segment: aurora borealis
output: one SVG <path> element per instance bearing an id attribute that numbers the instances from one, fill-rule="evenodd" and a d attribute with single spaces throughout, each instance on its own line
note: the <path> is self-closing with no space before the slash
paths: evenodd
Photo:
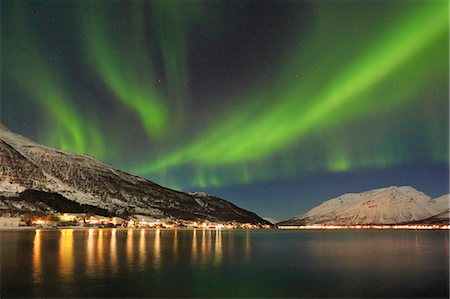
<path id="1" fill-rule="evenodd" d="M 261 215 L 282 218 L 294 215 L 331 196 L 391 185 L 409 184 L 436 196 L 448 191 L 449 3 L 443 1 L 157 1 L 6 1 L 1 3 L 1 121 L 11 129 L 48 146 L 90 154 L 118 168 L 141 175 L 162 185 L 186 191 L 203 190 L 226 198 Z"/>

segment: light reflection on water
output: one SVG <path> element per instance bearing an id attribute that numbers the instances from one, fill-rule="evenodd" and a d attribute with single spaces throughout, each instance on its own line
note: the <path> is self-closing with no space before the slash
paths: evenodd
<path id="1" fill-rule="evenodd" d="M 127 236 L 126 243 L 126 255 L 129 261 L 128 264 L 132 264 L 133 262 L 134 257 L 133 244 L 134 243 L 133 240 L 134 230 L 132 229 L 128 229 L 126 232 Z"/>
<path id="2" fill-rule="evenodd" d="M 191 257 L 192 263 L 195 264 L 197 259 L 197 229 L 193 229 L 192 234 L 192 240 L 191 253 L 192 251 Z"/>
<path id="3" fill-rule="evenodd" d="M 74 246 L 73 235 L 73 229 L 64 229 L 60 231 L 59 252 L 59 268 L 60 276 L 64 283 L 70 282 L 73 278 L 74 259 L 73 244 Z"/>
<path id="4" fill-rule="evenodd" d="M 110 245 L 110 262 L 112 271 L 116 272 L 117 270 L 117 245 L 116 234 L 116 230 L 115 228 L 111 230 Z"/>
<path id="5" fill-rule="evenodd" d="M 147 261 L 146 242 L 146 231 L 145 229 L 141 229 L 139 239 L 139 248 L 138 253 L 139 251 L 138 257 L 139 265 L 142 267 L 144 267 Z"/>
<path id="6" fill-rule="evenodd" d="M 157 270 L 160 268 L 161 264 L 161 231 L 159 228 L 155 230 L 154 243 L 154 250 L 153 254 L 154 256 L 154 260 L 153 264 L 156 271 Z"/>
<path id="7" fill-rule="evenodd" d="M 95 230 L 93 229 L 89 229 L 88 231 L 88 235 L 86 247 L 86 253 L 87 271 L 86 271 L 88 275 L 92 276 L 96 273 L 95 268 L 96 261 L 95 260 L 95 239 L 96 239 L 94 235 L 95 234 Z"/>
<path id="8" fill-rule="evenodd" d="M 202 230 L 201 239 L 201 251 L 200 253 L 201 257 L 205 257 L 206 255 L 206 230 L 204 229 Z"/>
<path id="9" fill-rule="evenodd" d="M 103 230 L 99 230 L 98 232 L 97 245 L 97 263 L 101 266 L 103 266 L 105 262 L 104 261 L 104 251 L 103 244 L 104 232 Z M 103 269 L 103 267 L 98 267 L 101 269 Z"/>
<path id="10" fill-rule="evenodd" d="M 216 266 L 219 265 L 220 265 L 222 257 L 222 231 L 220 230 L 216 230 L 215 233 L 215 244 L 214 248 L 215 262 Z"/>
<path id="11" fill-rule="evenodd" d="M 33 280 L 36 286 L 42 285 L 41 284 L 42 274 L 41 253 L 41 232 L 38 228 L 35 232 L 35 234 L 33 244 L 32 265 Z"/>
<path id="12" fill-rule="evenodd" d="M 178 255 L 178 230 L 174 230 L 173 233 L 173 254 L 176 258 Z"/>
<path id="13" fill-rule="evenodd" d="M 33 276 L 35 276 L 37 282 L 38 280 L 39 282 L 41 271 L 41 262 L 40 264 L 41 257 L 41 232 L 39 229 L 35 231 L 35 234 L 33 244 Z"/>
<path id="14" fill-rule="evenodd" d="M 448 232 L 437 231 L 369 231 L 337 232 L 329 231 L 289 232 L 248 230 L 238 231 L 199 229 L 188 230 L 144 229 L 90 229 L 86 230 L 63 229 L 54 231 L 40 230 L 33 232 L 10 232 L 8 239 L 2 231 L 2 261 L 6 260 L 12 264 L 2 265 L 2 296 L 9 297 L 153 297 L 305 297 L 448 297 Z M 22 245 L 21 254 L 30 258 L 14 259 L 13 252 L 3 248 Z M 32 245 L 27 249 L 27 241 Z M 20 277 L 20 281 L 13 278 Z"/>

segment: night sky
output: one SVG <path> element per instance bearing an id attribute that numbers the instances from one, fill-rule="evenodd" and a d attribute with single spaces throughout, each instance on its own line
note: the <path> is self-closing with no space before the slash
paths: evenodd
<path id="1" fill-rule="evenodd" d="M 1 95 L 0 120 L 10 129 L 51 147 L 87 153 L 113 166 L 145 177 L 164 186 L 186 191 L 203 191 L 223 197 L 262 216 L 268 216 L 280 220 L 302 213 L 325 200 L 347 192 L 356 192 L 393 185 L 410 185 L 435 197 L 449 191 L 449 167 L 449 102 L 449 32 L 448 1 L 175 1 L 11 1 L 1 2 Z"/>

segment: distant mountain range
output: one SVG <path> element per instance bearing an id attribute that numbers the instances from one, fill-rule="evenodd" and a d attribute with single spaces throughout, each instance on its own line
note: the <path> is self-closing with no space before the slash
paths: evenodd
<path id="1" fill-rule="evenodd" d="M 93 212 L 99 214 L 119 215 L 124 214 L 139 214 L 146 215 L 156 218 L 168 218 L 188 220 L 199 220 L 261 224 L 270 224 L 253 213 L 240 208 L 225 200 L 201 192 L 193 193 L 180 192 L 163 187 L 144 178 L 126 173 L 113 168 L 90 156 L 63 150 L 58 150 L 43 146 L 12 132 L 0 123 L 0 210 L 18 212 L 40 211 L 45 212 Z"/>
<path id="2" fill-rule="evenodd" d="M 280 226 L 330 225 L 361 225 L 394 224 L 424 224 L 449 223 L 449 195 L 444 195 L 438 198 L 434 199 L 412 187 L 406 186 L 399 187 L 393 186 L 391 187 L 377 189 L 360 193 L 355 193 L 345 194 L 333 199 L 328 200 L 304 214 L 276 224 Z"/>

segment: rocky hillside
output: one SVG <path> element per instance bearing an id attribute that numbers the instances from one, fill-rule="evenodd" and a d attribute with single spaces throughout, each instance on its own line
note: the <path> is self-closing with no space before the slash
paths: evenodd
<path id="1" fill-rule="evenodd" d="M 377 189 L 361 193 L 351 194 L 345 194 L 336 198 L 326 201 L 320 205 L 312 209 L 305 214 L 295 217 L 283 222 L 278 223 L 278 225 L 314 225 L 318 224 L 325 225 L 390 224 L 406 223 L 418 221 L 432 217 L 444 211 L 449 206 L 444 196 L 440 200 L 435 200 L 423 193 L 411 187 L 407 186 L 399 187 L 394 186 L 392 187 Z"/>
<path id="2" fill-rule="evenodd" d="M 255 214 L 242 209 L 225 200 L 202 193 L 189 194 L 165 188 L 141 177 L 132 175 L 113 168 L 89 156 L 67 151 L 57 150 L 40 145 L 20 135 L 11 132 L 4 126 L 0 124 L 0 208 L 4 210 L 12 209 L 37 210 L 61 210 L 62 206 L 51 201 L 68 201 L 87 207 L 93 207 L 116 214 L 125 213 L 135 213 L 160 218 L 164 217 L 191 220 L 229 221 L 268 224 Z M 40 200 L 33 200 L 30 191 L 40 191 L 33 194 Z"/>

